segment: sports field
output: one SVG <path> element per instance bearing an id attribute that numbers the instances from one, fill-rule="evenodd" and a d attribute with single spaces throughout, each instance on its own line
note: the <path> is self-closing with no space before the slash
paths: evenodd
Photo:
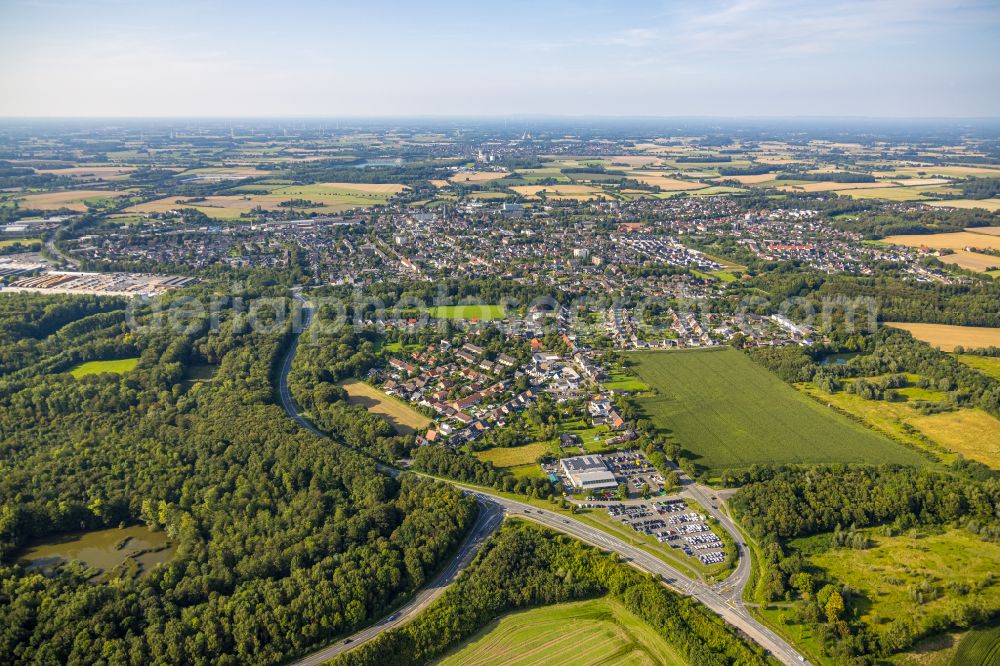
<path id="1" fill-rule="evenodd" d="M 615 601 L 607 598 L 581 602 L 565 603 L 509 614 L 490 624 L 457 651 L 437 662 L 439 666 L 584 666 L 601 664 L 682 666 L 686 662 L 669 644 L 650 627 Z"/>
<path id="2" fill-rule="evenodd" d="M 799 393 L 740 352 L 729 348 L 712 350 L 653 352 L 631 352 L 628 356 L 641 380 L 658 391 L 658 395 L 638 398 L 639 407 L 660 429 L 673 433 L 681 447 L 688 452 L 696 463 L 713 471 L 771 463 L 820 463 L 853 462 L 922 464 L 923 460 L 918 454 L 879 435 Z"/>
<path id="3" fill-rule="evenodd" d="M 131 370 L 135 367 L 139 359 L 137 358 L 126 358 L 128 359 L 97 361 L 91 361 L 80 364 L 70 370 L 73 377 L 78 378 L 89 375 L 104 373 L 122 374 Z"/>
<path id="4" fill-rule="evenodd" d="M 357 379 L 350 379 L 340 383 L 348 394 L 350 403 L 363 406 L 371 412 L 380 416 L 389 422 L 399 434 L 408 434 L 418 429 L 425 428 L 431 423 L 429 419 L 402 402 Z"/>
<path id="5" fill-rule="evenodd" d="M 992 346 L 1000 346 L 1000 328 L 961 326 L 937 324 L 890 322 L 885 322 L 885 325 L 909 331 L 917 339 L 939 348 L 943 351 L 953 351 L 956 345 L 960 345 L 966 348 L 982 348 Z"/>
<path id="6" fill-rule="evenodd" d="M 430 309 L 430 315 L 435 318 L 442 319 L 476 319 L 486 321 L 500 319 L 506 316 L 505 308 L 501 305 L 481 304 L 470 304 L 466 305 L 444 306 L 434 307 Z"/>

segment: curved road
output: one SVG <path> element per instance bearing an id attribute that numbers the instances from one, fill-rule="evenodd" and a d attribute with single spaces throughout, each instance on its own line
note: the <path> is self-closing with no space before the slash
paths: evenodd
<path id="1" fill-rule="evenodd" d="M 315 666 L 376 636 L 383 631 L 406 622 L 437 598 L 472 557 L 484 540 L 501 524 L 504 512 L 535 522 L 578 539 L 600 549 L 616 553 L 635 568 L 660 577 L 667 586 L 681 594 L 695 598 L 760 645 L 783 663 L 788 665 L 808 663 L 793 647 L 751 615 L 742 601 L 742 593 L 750 578 L 751 557 L 742 537 L 726 514 L 712 507 L 719 505 L 710 499 L 712 490 L 696 484 L 681 473 L 684 489 L 682 493 L 699 502 L 733 536 L 739 556 L 737 568 L 728 578 L 713 585 L 689 578 L 660 559 L 609 534 L 567 516 L 495 495 L 455 482 L 451 483 L 475 497 L 480 507 L 479 518 L 454 559 L 433 583 L 397 612 L 348 638 L 295 662 L 293 666 Z M 300 414 L 288 388 L 288 375 L 298 346 L 300 333 L 312 323 L 314 311 L 307 301 L 295 293 L 303 308 L 302 326 L 296 333 L 283 362 L 279 379 L 279 396 L 284 409 L 299 425 L 320 436 L 326 436 Z M 395 476 L 401 471 L 378 462 L 378 469 Z"/>

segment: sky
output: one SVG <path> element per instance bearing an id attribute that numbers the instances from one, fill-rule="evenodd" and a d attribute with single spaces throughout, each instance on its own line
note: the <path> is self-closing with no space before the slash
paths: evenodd
<path id="1" fill-rule="evenodd" d="M 788 0 L 532 1 L 287 1 L 0 0 L 0 117 L 267 117 L 514 116 L 521 115 L 698 117 L 1000 117 L 1000 0 Z"/>

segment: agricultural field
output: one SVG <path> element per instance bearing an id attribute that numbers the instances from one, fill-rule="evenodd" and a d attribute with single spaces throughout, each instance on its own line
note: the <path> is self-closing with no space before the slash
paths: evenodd
<path id="1" fill-rule="evenodd" d="M 913 247 L 927 247 L 933 249 L 963 249 L 967 247 L 984 248 L 1000 250 L 1000 237 L 990 231 L 986 232 L 990 227 L 981 232 L 976 230 L 951 233 L 935 234 L 897 235 L 884 238 L 882 242 Z"/>
<path id="2" fill-rule="evenodd" d="M 87 203 L 99 204 L 113 198 L 123 196 L 123 193 L 106 190 L 69 190 L 20 195 L 20 206 L 26 209 L 53 210 L 66 209 L 78 212 L 87 212 Z"/>
<path id="3" fill-rule="evenodd" d="M 714 350 L 655 352 L 634 352 L 627 355 L 640 379 L 656 390 L 656 395 L 640 397 L 637 402 L 642 412 L 664 431 L 673 433 L 680 445 L 695 462 L 713 472 L 756 464 L 852 462 L 922 464 L 923 460 L 918 454 L 852 421 L 801 394 L 736 350 L 725 348 Z"/>
<path id="4" fill-rule="evenodd" d="M 467 304 L 469 305 L 437 306 L 429 310 L 430 316 L 440 319 L 467 320 L 475 320 L 488 321 L 505 318 L 506 312 L 502 305 L 488 304 Z"/>
<path id="5" fill-rule="evenodd" d="M 988 272 L 1000 268 L 1000 257 L 974 252 L 970 252 L 963 250 L 954 250 L 953 253 L 939 257 L 939 260 L 947 264 L 957 265 L 962 268 L 979 272 Z"/>
<path id="6" fill-rule="evenodd" d="M 80 378 L 89 375 L 107 373 L 122 374 L 131 370 L 137 365 L 139 358 L 128 358 L 127 359 L 96 361 L 85 362 L 76 366 L 69 371 L 74 378 Z"/>
<path id="7" fill-rule="evenodd" d="M 978 208 L 990 211 L 996 211 L 1000 210 L 1000 199 L 995 198 L 991 199 L 959 199 L 928 202 L 932 206 L 972 209 Z"/>
<path id="8" fill-rule="evenodd" d="M 135 171 L 135 167 L 98 165 L 92 166 L 81 165 L 75 167 L 44 169 L 36 169 L 36 173 L 68 177 L 83 180 L 125 180 L 131 172 Z"/>
<path id="9" fill-rule="evenodd" d="M 860 619 L 878 630 L 895 618 L 911 618 L 918 626 L 931 624 L 936 617 L 952 617 L 956 604 L 977 604 L 990 613 L 1000 610 L 1000 581 L 995 574 L 1000 568 L 1000 544 L 988 542 L 962 528 L 952 528 L 940 533 L 913 530 L 904 535 L 885 536 L 874 530 L 865 532 L 876 545 L 867 549 L 817 547 L 818 552 L 809 552 L 828 535 L 793 541 L 792 545 L 805 553 L 810 564 L 823 570 L 834 579 L 858 591 L 861 596 L 850 603 L 861 612 Z M 956 587 L 969 589 L 966 594 L 955 593 Z"/>
<path id="10" fill-rule="evenodd" d="M 975 629 L 964 635 L 958 645 L 952 664 L 958 666 L 965 664 L 995 664 L 1000 663 L 1000 625 Z"/>
<path id="11" fill-rule="evenodd" d="M 26 246 L 42 242 L 40 238 L 15 238 L 13 239 L 6 239 L 0 240 L 0 248 L 4 248 L 13 246 L 19 244 Z"/>
<path id="12" fill-rule="evenodd" d="M 359 380 L 352 379 L 344 381 L 340 384 L 348 394 L 350 403 L 363 406 L 370 412 L 383 418 L 390 423 L 399 434 L 409 434 L 416 430 L 425 428 L 430 425 L 431 420 L 400 401 Z"/>
<path id="13" fill-rule="evenodd" d="M 384 204 L 394 195 L 404 190 L 406 186 L 393 184 L 335 183 L 318 183 L 309 185 L 261 185 L 252 189 L 267 189 L 269 194 L 258 194 L 247 192 L 240 194 L 206 196 L 203 200 L 191 201 L 182 197 L 168 197 L 130 207 L 125 211 L 132 213 L 163 213 L 180 208 L 194 208 L 211 217 L 224 220 L 234 220 L 258 207 L 268 210 L 281 210 L 281 202 L 300 199 L 314 203 L 296 209 L 323 214 L 337 213 L 352 209 Z M 239 191 L 244 188 L 235 188 L 229 191 Z"/>
<path id="14" fill-rule="evenodd" d="M 1000 346 L 1000 328 L 979 327 L 936 324 L 893 322 L 884 322 L 885 325 L 908 331 L 917 339 L 939 348 L 943 351 L 949 352 L 954 350 L 955 346 L 961 346 L 967 348 L 982 348 L 992 346 Z"/>
<path id="15" fill-rule="evenodd" d="M 468 184 L 473 185 L 493 181 L 508 176 L 510 172 L 502 171 L 474 171 L 470 172 L 459 172 L 447 179 L 452 183 L 459 184 Z"/>
<path id="16" fill-rule="evenodd" d="M 603 189 L 587 185 L 559 184 L 546 186 L 536 185 L 528 185 L 512 186 L 510 189 L 525 197 L 538 197 L 542 195 L 551 199 L 562 199 L 585 200 L 594 198 L 605 199 L 611 197 Z"/>
<path id="17" fill-rule="evenodd" d="M 567 603 L 511 613 L 493 622 L 453 653 L 435 663 L 439 666 L 565 666 L 569 664 L 580 666 L 603 664 L 681 666 L 687 662 L 671 646 L 650 627 L 615 601 L 608 599 L 596 599 L 588 601 Z"/>

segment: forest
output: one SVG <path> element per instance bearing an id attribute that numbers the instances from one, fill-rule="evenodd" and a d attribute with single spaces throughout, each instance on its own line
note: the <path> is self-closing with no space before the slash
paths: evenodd
<path id="1" fill-rule="evenodd" d="M 22 662 L 63 663 L 91 662 L 97 654 L 109 664 L 171 663 L 274 664 L 328 642 L 375 619 L 434 574 L 474 522 L 475 504 L 448 486 L 407 474 L 396 480 L 379 473 L 372 462 L 337 439 L 319 438 L 298 428 L 274 402 L 273 372 L 286 344 L 287 332 L 255 333 L 226 316 L 215 330 L 207 319 L 191 321 L 183 333 L 146 326 L 130 329 L 114 318 L 121 310 L 86 315 L 94 308 L 82 305 L 73 324 L 61 299 L 27 296 L 21 302 L 40 341 L 38 350 L 15 358 L 17 370 L 0 378 L 0 653 Z M 172 559 L 139 579 L 113 570 L 103 582 L 80 567 L 64 566 L 48 577 L 17 562 L 20 549 L 32 542 L 86 530 L 135 524 L 164 531 L 178 549 Z M 74 379 L 49 357 L 55 350 L 88 361 L 109 351 L 140 357 L 135 369 L 122 375 L 106 373 Z M 182 382 L 188 367 L 207 363 L 216 369 L 211 381 L 190 385 Z M 2 314 L 3 329 L 12 330 L 16 316 L 13 309 Z"/>
<path id="2" fill-rule="evenodd" d="M 423 664 L 447 652 L 501 614 L 523 608 L 610 595 L 650 625 L 693 665 L 767 664 L 759 647 L 742 640 L 723 621 L 698 603 L 677 594 L 607 554 L 534 525 L 509 521 L 484 547 L 461 578 L 416 619 L 334 659 L 333 666 L 406 666 Z"/>

